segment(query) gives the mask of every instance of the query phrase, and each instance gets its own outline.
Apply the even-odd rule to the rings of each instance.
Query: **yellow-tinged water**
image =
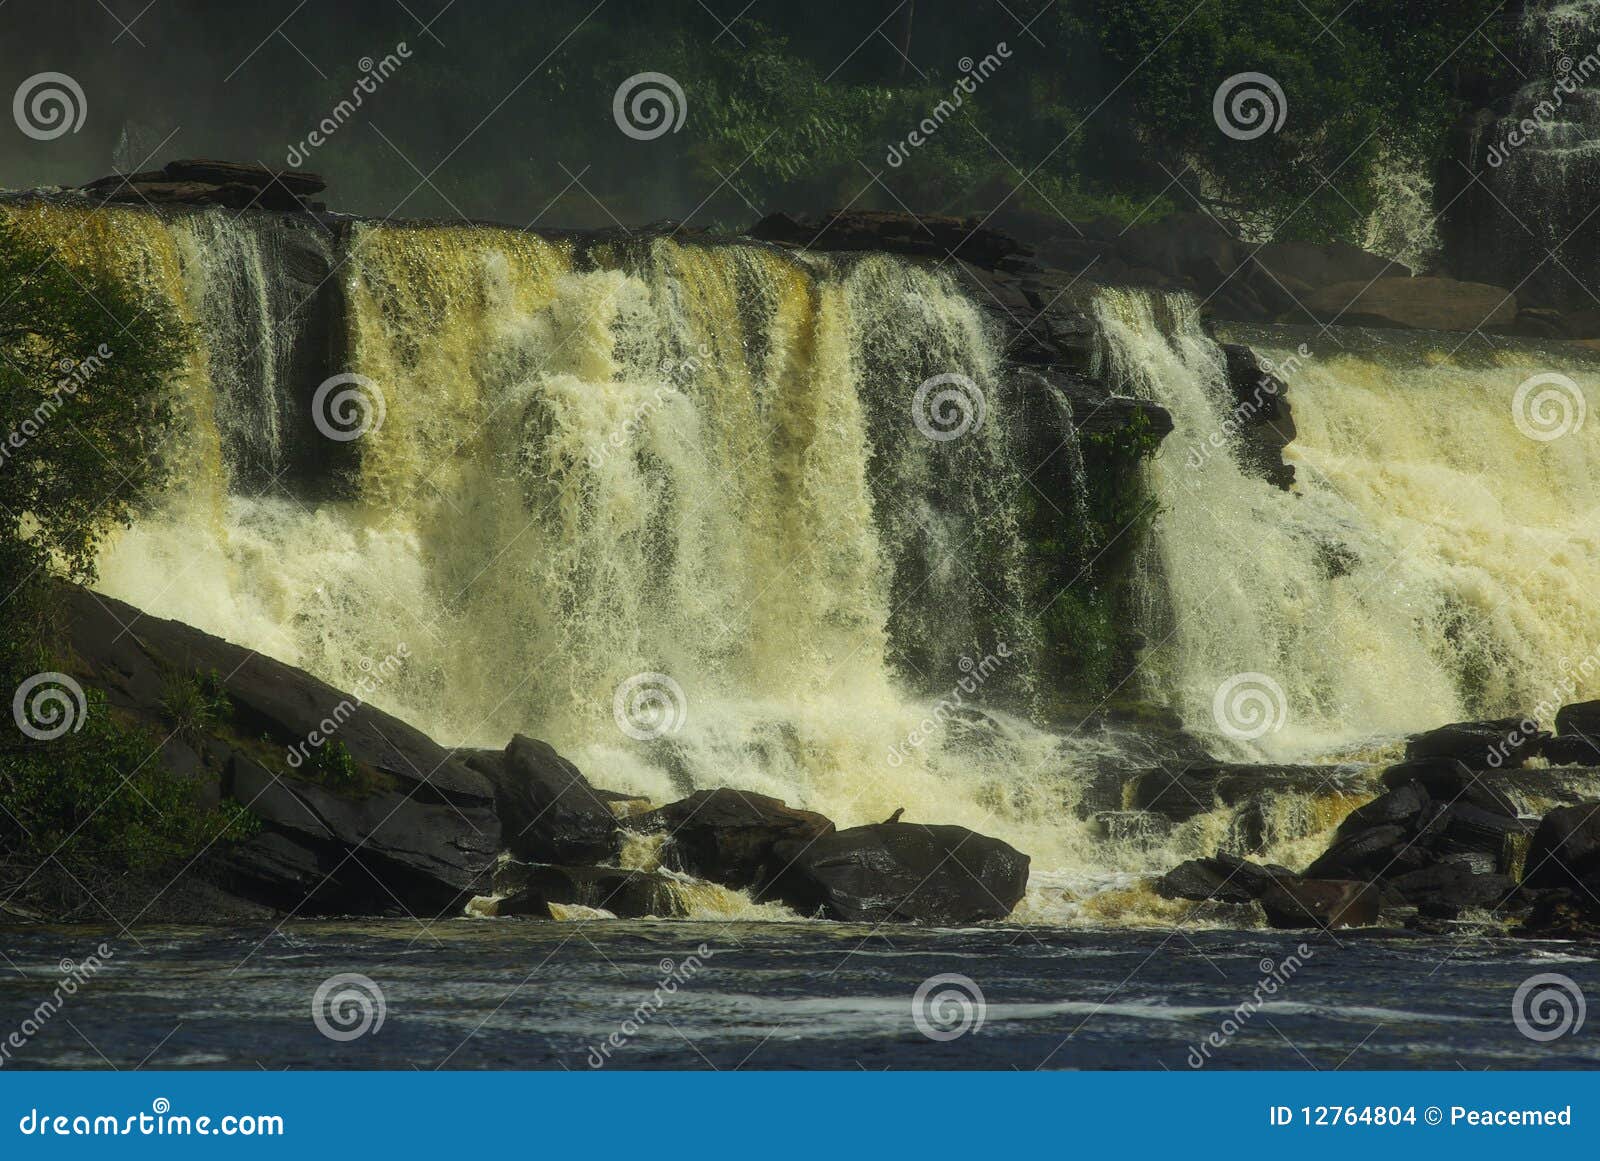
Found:
[[[502,745],[516,730],[550,739],[600,785],[668,802],[692,787],[737,786],[824,812],[842,826],[878,821],[903,806],[908,820],[965,824],[1030,853],[1036,876],[1022,915],[1040,922],[1161,922],[1168,906],[1120,873],[1156,870],[1237,842],[1236,812],[1214,809],[1153,838],[1109,840],[1077,810],[1091,763],[1118,760],[1115,742],[1052,735],[1011,714],[943,724],[908,686],[956,691],[982,656],[973,643],[1005,642],[1022,691],[1037,629],[1015,602],[976,595],[1019,592],[1018,494],[1026,489],[1006,436],[1001,348],[981,313],[946,276],[878,256],[838,268],[755,246],[698,247],[661,238],[578,257],[567,244],[507,230],[358,226],[343,277],[350,365],[382,395],[382,424],[340,448],[343,486],[316,500],[287,487],[241,489],[225,462],[204,344],[184,385],[196,453],[163,509],[110,542],[100,564],[105,591],[278,657],[349,689],[383,672],[369,698],[449,744]],[[1301,480],[1291,496],[1247,475],[1227,450],[1191,467],[1184,454],[1223,418],[1219,352],[1185,303],[1108,292],[1096,306],[1112,375],[1168,404],[1179,426],[1150,472],[1161,512],[1153,539],[1169,618],[1138,676],[1215,744],[1247,758],[1383,757],[1397,735],[1471,713],[1519,709],[1540,693],[1548,665],[1600,643],[1593,601],[1600,568],[1586,497],[1595,493],[1597,423],[1569,443],[1524,440],[1502,409],[1527,366],[1468,367],[1451,359],[1393,365],[1374,353],[1309,360],[1287,373],[1300,435],[1290,450]],[[214,337],[222,232],[251,228],[219,216],[172,222],[115,210],[76,234],[77,211],[9,207],[86,261],[122,263]],[[1259,819],[1268,859],[1302,866],[1358,798],[1284,794]],[[953,370],[986,391],[989,421],[962,442],[932,443],[909,420],[918,383]],[[1248,743],[1221,734],[1211,713],[1217,683],[1245,670],[1270,674],[1285,693],[1283,727]],[[696,915],[750,916],[748,899],[685,881]],[[896,665],[895,638],[930,644],[915,675]],[[641,674],[664,719],[616,694]],[[630,847],[627,865],[653,866],[651,851]],[[967,506],[929,503],[942,488]]]

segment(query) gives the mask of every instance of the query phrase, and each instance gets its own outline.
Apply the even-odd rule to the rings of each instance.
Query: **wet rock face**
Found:
[[[1374,925],[1379,921],[1380,897],[1378,889],[1370,882],[1307,879],[1275,880],[1258,898],[1271,927],[1285,929],[1320,927],[1326,929]]]
[[[1453,723],[1420,734],[1407,741],[1406,759],[1447,759],[1459,762],[1472,769],[1508,769],[1522,766],[1529,758],[1539,756],[1552,734],[1527,719],[1516,717],[1500,719]]]
[[[792,808],[779,799],[734,789],[705,790],[641,816],[630,825],[649,831],[666,831],[667,839],[660,854],[664,865],[737,890],[759,889],[783,871],[786,861],[776,856],[779,844],[795,844],[802,848],[835,830],[833,822],[818,813]]]
[[[594,789],[579,769],[544,742],[517,734],[503,752],[475,751],[465,761],[492,784],[498,813],[502,822],[505,849],[518,858],[547,863],[593,863],[613,860],[621,847],[621,828],[607,798]]]
[[[659,873],[628,870],[602,866],[552,866],[506,861],[496,868],[493,888],[498,899],[492,905],[494,915],[553,918],[550,904],[585,907],[605,911],[619,918],[684,918],[688,913],[670,878]]]
[[[857,923],[909,922],[936,925],[962,925],[1007,917],[1022,898],[1027,885],[1029,858],[1005,843],[958,826],[927,826],[903,823],[886,823],[833,832],[798,850],[799,844],[781,844],[777,851],[790,865],[769,888],[769,894],[803,914]]]
[[[1540,823],[1532,838],[1528,852],[1524,882],[1531,887],[1550,888],[1594,889],[1600,886],[1600,802],[1558,808],[1549,812]]]

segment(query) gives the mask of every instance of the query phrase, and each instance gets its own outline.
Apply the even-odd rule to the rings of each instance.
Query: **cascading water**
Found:
[[[103,588],[158,615],[180,618],[351,686],[404,642],[408,661],[371,698],[448,743],[501,746],[515,730],[550,738],[602,784],[668,801],[693,787],[738,786],[827,812],[843,825],[880,820],[896,808],[1010,837],[1047,867],[1085,862],[1093,845],[1086,825],[1060,822],[1077,794],[1073,747],[1012,715],[972,704],[1027,705],[1037,633],[1021,604],[1020,474],[1010,455],[998,348],[978,309],[942,277],[887,258],[803,263],[760,246],[693,247],[661,239],[575,255],[567,244],[507,231],[375,226],[355,229],[345,275],[350,364],[381,396],[382,419],[335,460],[344,484],[330,496],[254,491],[230,476],[234,458],[209,483],[225,498],[219,519],[180,499],[113,540],[100,564]],[[931,439],[914,422],[910,403],[920,381],[953,371],[984,393],[987,418],[961,439]],[[642,739],[619,728],[617,690],[639,674],[676,701],[676,730]],[[925,697],[961,692],[962,714],[930,722]],[[205,306],[203,278],[187,289]]]
[[[1203,333],[1192,301],[1104,291],[1096,304],[1114,378],[1170,407],[1176,428],[1150,467],[1161,510],[1154,531],[1170,610],[1166,636],[1145,660],[1151,686],[1218,749],[1244,757],[1307,760],[1362,751],[1369,743],[1463,717],[1523,714],[1550,697],[1567,673],[1600,644],[1600,616],[1591,597],[1600,585],[1600,429],[1580,420],[1587,399],[1600,399],[1600,366],[1568,349],[1555,354],[1521,343],[1463,352],[1464,336],[1391,337],[1383,342],[1346,330],[1325,337],[1278,327],[1246,335],[1286,381],[1298,434],[1285,456],[1298,470],[1294,492],[1281,491],[1243,467],[1234,438],[1241,416],[1219,348]],[[1246,740],[1254,723],[1229,720],[1217,690],[1241,673],[1265,675],[1282,690],[1282,727]]]
[[[1034,858],[1026,918],[1128,921],[1165,915],[1147,892],[1103,891],[1233,840],[1237,820],[1224,807],[1154,830],[1121,816],[1097,777],[1154,764],[1153,751],[1097,732],[1058,736],[1031,724],[1041,630],[1027,605],[1015,391],[981,312],[943,276],[889,257],[799,258],[762,247],[637,239],[590,248],[507,230],[355,225],[337,273],[342,334],[327,336],[328,367],[362,375],[367,430],[348,442],[323,435],[339,416],[308,414],[304,369],[290,364],[315,328],[274,285],[290,275],[314,290],[317,243],[234,234],[223,216],[27,209],[35,225],[85,260],[126,267],[194,322],[203,344],[181,388],[188,416],[183,470],[161,508],[107,543],[101,587],[155,614],[184,620],[352,688],[406,646],[370,699],[451,744],[500,746],[517,730],[550,739],[602,785],[667,801],[692,788],[732,786],[774,795],[853,826],[906,806],[909,818],[961,824],[1008,839]],[[1158,507],[1141,681],[1221,754],[1321,757],[1466,714],[1527,709],[1600,634],[1586,601],[1600,577],[1587,506],[1600,461],[1594,426],[1545,442],[1517,431],[1510,397],[1542,357],[1515,345],[1476,360],[1439,355],[1435,340],[1340,350],[1332,339],[1296,359],[1299,336],[1279,328],[1249,338],[1288,378],[1300,436],[1288,451],[1300,474],[1293,494],[1251,475],[1221,432],[1233,409],[1222,355],[1188,300],[1106,290],[1094,302],[1108,379],[1168,406],[1178,426],[1149,470]],[[1247,744],[1216,728],[1216,686],[1242,671],[1272,675],[1286,695],[1284,728]],[[1288,793],[1266,807],[1264,857],[1303,864],[1350,801]],[[919,383],[949,374],[982,396],[986,417],[954,439],[932,438],[911,412]],[[671,702],[667,730],[629,716],[631,681]],[[1559,366],[1591,393],[1600,379],[1565,353]],[[261,399],[237,388],[261,375]]]
[[[1511,54],[1521,85],[1502,103],[1475,115],[1457,150],[1465,155],[1443,165],[1437,203],[1445,218],[1454,274],[1514,289],[1520,301],[1587,311],[1594,306],[1594,263],[1600,255],[1600,226],[1591,215],[1600,181],[1600,0],[1525,0]]]

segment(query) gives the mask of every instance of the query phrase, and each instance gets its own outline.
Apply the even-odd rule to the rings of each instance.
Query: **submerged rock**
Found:
[[[1419,915],[1431,919],[1457,919],[1467,910],[1494,909],[1504,904],[1516,889],[1517,883],[1509,876],[1492,873],[1475,873],[1468,865],[1458,862],[1443,862],[1395,877],[1387,884],[1408,902],[1416,906]]]
[[[1292,870],[1276,865],[1261,865],[1219,851],[1215,857],[1189,860],[1163,875],[1156,883],[1155,891],[1163,897],[1242,904],[1257,901],[1275,882],[1298,878]]]
[[[833,832],[807,843],[782,843],[776,853],[791,864],[769,887],[768,894],[804,914],[857,923],[907,922],[952,926],[1006,918],[1024,896],[1030,859],[1004,842],[956,825],[875,824]]]
[[[805,845],[836,830],[832,822],[820,814],[790,807],[780,799],[738,790],[723,788],[702,791],[641,816],[629,825],[668,833],[660,856],[665,866],[739,890],[758,888],[782,871],[787,860],[776,859],[774,852],[779,843]]]

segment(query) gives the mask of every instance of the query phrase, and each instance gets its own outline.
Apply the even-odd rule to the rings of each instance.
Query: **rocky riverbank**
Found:
[[[1008,919],[1026,894],[1031,860],[1005,842],[961,827],[899,819],[841,829],[823,815],[736,788],[705,789],[662,805],[603,789],[546,743],[518,735],[502,750],[449,750],[403,722],[295,668],[87,590],[65,592],[73,678],[105,693],[107,710],[165,737],[155,759],[186,778],[201,803],[232,800],[256,822],[249,836],[214,842],[187,864],[116,892],[118,921],[225,922],[269,915],[688,918],[697,884],[742,893],[753,904],[780,904],[794,915],[850,922],[961,926]],[[1108,764],[1087,777],[1079,811],[1110,840],[1172,828],[1218,810],[1232,817],[1227,850],[1185,862],[1151,882],[1163,898],[1226,905],[1236,924],[1285,928],[1408,927],[1434,932],[1461,923],[1559,939],[1600,935],[1600,803],[1588,799],[1600,702],[1563,706],[1552,733],[1525,719],[1452,724],[1410,739],[1405,761],[1389,766],[1257,766],[1217,763],[1193,740],[1169,729],[1155,769]],[[1299,869],[1251,860],[1275,839],[1266,817],[1275,798],[1320,796],[1345,805],[1326,851]],[[214,702],[205,715],[177,716],[172,690],[184,681],[204,681]],[[60,918],[13,904],[9,918]]]

